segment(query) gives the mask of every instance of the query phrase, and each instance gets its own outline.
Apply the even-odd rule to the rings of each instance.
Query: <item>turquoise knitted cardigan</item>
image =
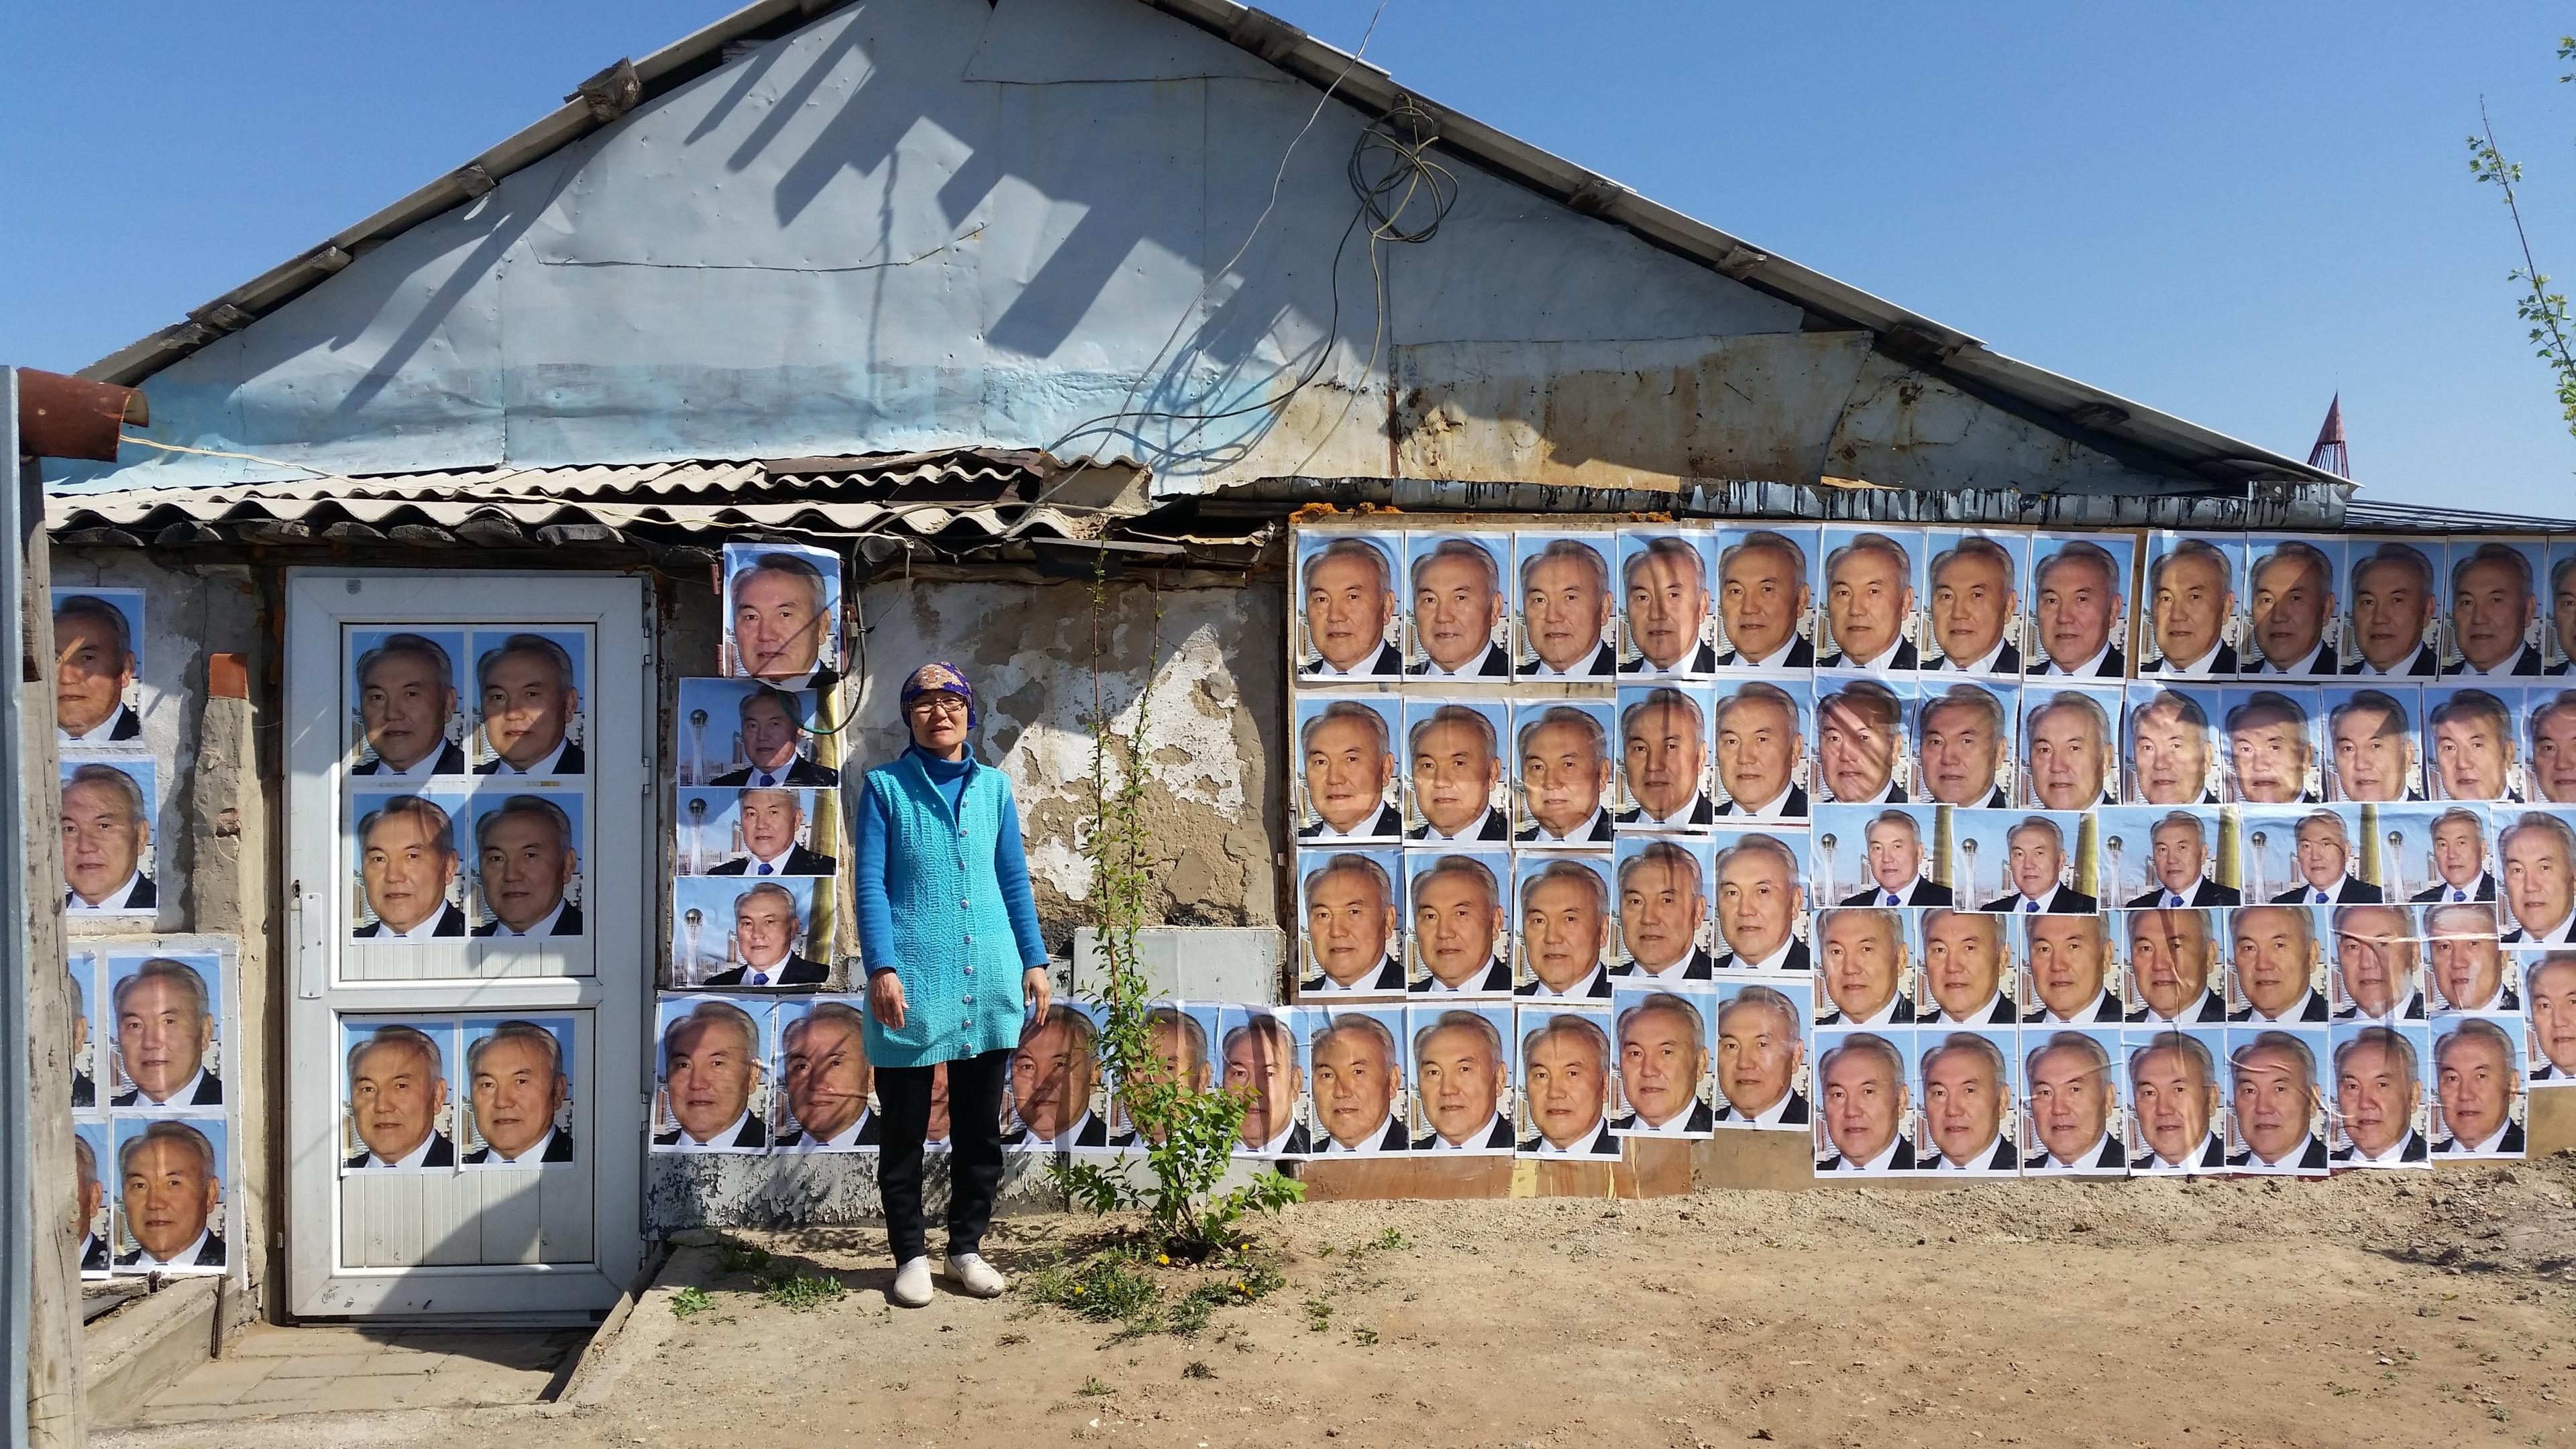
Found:
[[[893,1031],[869,1016],[865,1045],[872,1064],[889,1067],[923,1067],[1017,1046],[1024,1016],[1022,972],[1046,962],[1033,908],[1010,909],[1002,877],[1006,870],[1019,878],[1016,894],[1027,899],[1020,817],[1007,775],[979,762],[969,771],[956,810],[910,751],[864,775],[860,810],[878,812],[886,828],[882,851],[866,849],[870,822],[863,822],[855,888],[866,970],[895,969],[906,995],[906,1023]],[[885,924],[884,944],[867,940],[872,921]]]

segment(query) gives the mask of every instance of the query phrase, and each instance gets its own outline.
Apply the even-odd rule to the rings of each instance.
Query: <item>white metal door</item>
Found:
[[[649,997],[653,666],[650,601],[642,581],[613,575],[299,570],[289,573],[285,686],[291,995],[288,1027],[290,1303],[299,1316],[577,1313],[611,1306],[640,1264],[641,1015]]]

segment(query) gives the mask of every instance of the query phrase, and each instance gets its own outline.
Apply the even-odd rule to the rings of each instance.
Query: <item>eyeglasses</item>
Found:
[[[966,700],[956,695],[940,692],[919,696],[907,706],[907,712],[916,716],[939,715],[962,715],[968,712],[969,706]]]

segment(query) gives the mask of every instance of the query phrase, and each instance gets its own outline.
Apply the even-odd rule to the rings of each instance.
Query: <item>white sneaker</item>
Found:
[[[948,1256],[945,1261],[945,1275],[960,1292],[972,1297],[988,1299],[1001,1296],[1007,1291],[1008,1283],[1004,1275],[990,1265],[977,1253]]]
[[[900,1264],[890,1294],[892,1301],[902,1306],[913,1308],[925,1307],[932,1301],[933,1293],[930,1260],[924,1255],[909,1259]]]

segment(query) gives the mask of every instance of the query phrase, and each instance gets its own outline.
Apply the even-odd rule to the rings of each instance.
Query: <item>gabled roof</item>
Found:
[[[1264,12],[1225,0],[1134,0],[1214,35],[1307,84],[1327,87],[1356,110],[1379,115],[1404,99],[1434,119],[1443,151],[1806,311],[1813,327],[1867,330],[1877,351],[1946,381],[1984,403],[2115,457],[2145,453],[2219,488],[2255,481],[2344,482],[2326,471],[1993,351],[1981,341],[1637,195],[1628,188],[1398,86],[1390,75]],[[380,211],[83,370],[84,377],[132,385],[277,308],[349,264],[356,255],[492,190],[499,180],[612,123],[627,112],[722,65],[742,48],[786,35],[852,3],[848,0],[760,0],[641,60],[621,60],[580,85],[558,110]]]

